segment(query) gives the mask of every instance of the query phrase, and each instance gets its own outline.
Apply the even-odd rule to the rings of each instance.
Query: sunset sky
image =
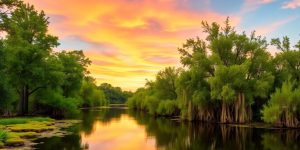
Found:
[[[39,10],[44,10],[49,17],[51,34],[58,36],[61,44],[58,48],[59,51],[63,49],[70,50],[77,49],[82,50],[92,60],[92,64],[89,68],[92,76],[96,78],[98,84],[105,82],[112,84],[114,86],[119,86],[126,90],[133,90],[144,85],[146,79],[153,79],[157,71],[162,69],[167,66],[180,66],[179,61],[179,55],[177,50],[187,38],[192,38],[196,36],[203,37],[201,29],[201,21],[204,20],[210,22],[214,21],[221,23],[229,16],[232,24],[239,31],[245,31],[248,33],[253,30],[257,30],[257,34],[265,36],[269,39],[286,35],[295,41],[300,39],[300,0],[24,0],[34,5]],[[270,47],[270,51],[274,52],[274,48]]]

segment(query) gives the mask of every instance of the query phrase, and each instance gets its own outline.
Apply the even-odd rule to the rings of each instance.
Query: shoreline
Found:
[[[39,117],[26,118],[18,117],[12,117],[14,118],[10,118],[0,119],[0,129],[1,133],[0,138],[0,149],[32,149],[32,146],[36,145],[35,140],[42,138],[44,138],[56,136],[64,136],[69,134],[71,133],[65,130],[66,129],[72,126],[81,122],[80,120],[56,120],[48,118],[47,119],[43,118],[36,119]]]

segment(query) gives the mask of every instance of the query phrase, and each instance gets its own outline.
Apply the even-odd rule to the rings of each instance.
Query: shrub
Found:
[[[298,120],[299,119],[297,115],[299,113],[300,109],[299,110],[300,102],[300,90],[299,88],[293,89],[294,85],[288,81],[284,82],[281,88],[276,90],[274,94],[271,95],[271,98],[267,105],[265,105],[262,111],[262,118],[265,122],[270,123],[274,123],[279,126],[293,127],[297,127],[300,124]]]
[[[179,109],[178,110],[178,105],[176,100],[164,100],[160,102],[158,108],[157,107],[157,112],[159,115],[170,116],[175,115]]]

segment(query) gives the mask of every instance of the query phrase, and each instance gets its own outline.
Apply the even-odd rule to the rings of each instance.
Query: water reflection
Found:
[[[35,146],[39,149],[70,149],[74,150],[81,149],[103,149],[107,150],[116,149],[127,149],[131,150],[140,149],[146,150],[155,149],[177,150],[192,149],[198,150],[205,149],[226,149],[230,150],[234,149],[245,150],[257,150],[261,149],[265,150],[282,149],[300,149],[300,130],[275,130],[255,129],[224,125],[220,125],[173,121],[169,119],[157,118],[150,116],[142,112],[138,112],[126,109],[120,109],[112,108],[110,109],[103,109],[92,111],[86,110],[82,112],[80,119],[82,119],[82,123],[76,126],[71,129],[74,134],[63,137],[57,137],[37,140],[44,143]]]

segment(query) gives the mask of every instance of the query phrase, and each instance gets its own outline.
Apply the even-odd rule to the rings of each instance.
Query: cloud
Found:
[[[146,78],[152,79],[155,75],[157,71],[162,69],[167,66],[175,66],[179,64],[179,55],[176,49],[188,38],[199,36],[203,36],[201,29],[201,21],[204,20],[211,22],[215,21],[219,23],[223,23],[227,16],[207,9],[191,9],[191,5],[194,0],[116,0],[112,1],[102,0],[89,0],[85,1],[79,0],[66,0],[62,1],[46,0],[27,0],[25,1],[35,5],[36,9],[43,10],[50,18],[50,32],[60,37],[62,45],[58,48],[65,49],[83,49],[85,53],[93,62],[89,69],[92,75],[97,79],[97,83],[107,82],[117,86],[132,90],[144,85]],[[240,21],[240,17],[232,14],[231,19],[232,25],[237,25]],[[209,0],[206,0],[205,5],[209,5]]]
[[[295,9],[299,7],[300,7],[300,0],[290,0],[292,1],[286,2],[284,3],[282,7],[284,9]]]
[[[288,17],[288,18],[276,21],[270,24],[261,26],[256,28],[256,32],[259,36],[260,35],[266,36],[267,34],[272,32],[288,23],[290,23],[292,21],[297,20],[295,19],[299,18],[299,16],[291,16],[293,17]]]
[[[245,0],[243,6],[242,5],[241,10],[239,14],[242,15],[253,11],[257,9],[262,5],[270,4],[271,3],[275,1],[276,0]]]

